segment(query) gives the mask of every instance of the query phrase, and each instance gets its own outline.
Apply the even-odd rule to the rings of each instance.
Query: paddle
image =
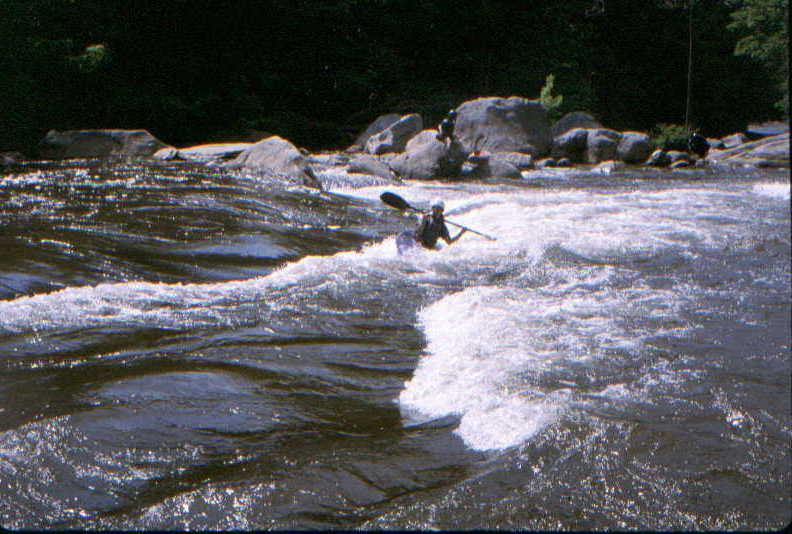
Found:
[[[410,205],[406,200],[392,192],[385,192],[380,195],[380,199],[386,204],[402,211],[407,210],[418,212],[423,212],[419,209]],[[496,238],[480,232],[446,219],[444,219],[446,223],[453,225],[465,230],[494,241],[496,240]]]

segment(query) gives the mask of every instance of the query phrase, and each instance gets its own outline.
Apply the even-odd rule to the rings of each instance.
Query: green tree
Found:
[[[539,101],[551,114],[557,112],[557,108],[563,103],[563,95],[553,95],[552,93],[554,88],[555,76],[554,74],[549,74],[546,78],[544,86],[541,88],[540,92]]]
[[[735,54],[748,56],[764,64],[770,72],[775,73],[781,97],[776,103],[776,107],[781,110],[785,117],[789,118],[789,56],[788,52],[789,42],[788,34],[789,6],[788,0],[742,0],[740,7],[732,13],[729,28],[738,32],[742,35],[735,47]]]

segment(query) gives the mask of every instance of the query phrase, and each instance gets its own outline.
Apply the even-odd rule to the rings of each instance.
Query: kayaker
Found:
[[[428,249],[434,249],[439,238],[443,238],[449,245],[457,241],[467,230],[463,228],[456,236],[452,238],[446,225],[444,219],[444,202],[441,200],[435,200],[431,206],[431,212],[424,215],[418,228],[415,232],[405,232],[400,235],[397,240],[397,244],[400,250],[408,248],[414,243],[419,243],[424,247]]]

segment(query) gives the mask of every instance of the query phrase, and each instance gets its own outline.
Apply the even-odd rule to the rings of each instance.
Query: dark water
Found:
[[[32,165],[0,176],[0,524],[6,528],[173,529],[778,529],[790,523],[792,418],[790,414],[790,175],[705,171],[592,177],[536,174],[519,183],[377,185],[352,176],[324,175],[329,194],[281,185],[274,181],[188,166],[158,167],[73,162],[61,166]],[[499,237],[496,243],[468,234],[452,247],[398,257],[393,236],[416,223],[376,200],[387,189],[421,205],[438,196],[446,201],[448,218]]]

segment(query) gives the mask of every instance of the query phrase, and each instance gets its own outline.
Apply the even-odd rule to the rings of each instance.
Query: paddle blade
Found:
[[[414,209],[410,204],[401,197],[391,192],[385,192],[380,195],[380,199],[386,204],[392,207],[396,208],[400,210],[405,210]]]

